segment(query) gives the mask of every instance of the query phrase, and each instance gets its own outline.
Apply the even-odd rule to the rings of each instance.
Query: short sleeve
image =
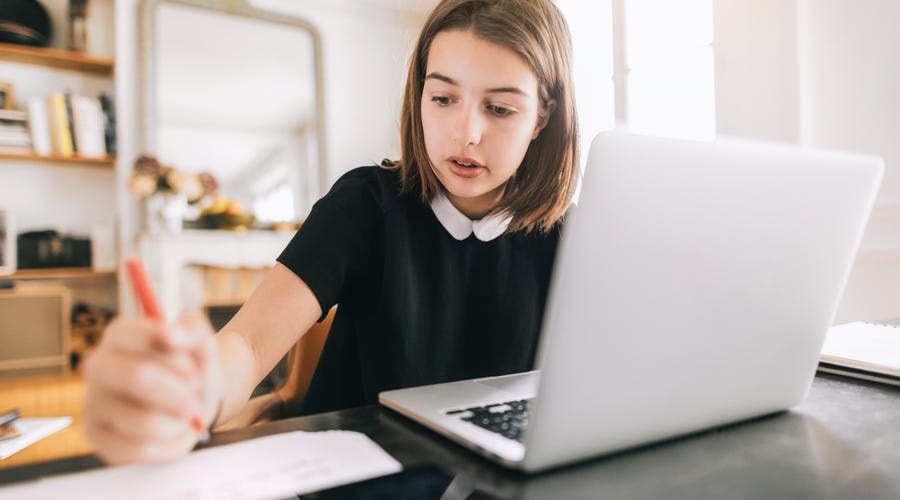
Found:
[[[339,304],[347,291],[362,274],[367,266],[372,236],[380,209],[377,202],[373,197],[360,168],[347,174],[336,183],[329,193],[315,204],[309,215],[277,260],[293,272],[308,285],[318,300],[324,316],[334,305]]]

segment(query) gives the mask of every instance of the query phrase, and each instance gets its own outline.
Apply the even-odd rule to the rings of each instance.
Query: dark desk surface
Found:
[[[826,375],[817,375],[806,401],[785,413],[615,455],[534,476],[527,476],[497,467],[449,441],[385,409],[374,406],[280,421],[261,426],[214,435],[210,447],[260,436],[296,430],[315,431],[333,429],[357,430],[366,434],[406,466],[435,462],[456,473],[461,481],[474,483],[478,489],[500,498],[643,498],[690,499],[708,498],[875,499],[900,499],[900,388]],[[91,455],[0,470],[0,484],[59,473],[98,467],[100,462]]]

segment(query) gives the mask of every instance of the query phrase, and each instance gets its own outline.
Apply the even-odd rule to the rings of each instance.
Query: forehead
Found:
[[[426,66],[426,74],[439,73],[452,79],[460,85],[480,88],[518,87],[531,96],[536,96],[537,88],[537,78],[524,59],[511,49],[502,45],[491,42],[477,36],[471,31],[453,30],[438,33],[432,41]]]

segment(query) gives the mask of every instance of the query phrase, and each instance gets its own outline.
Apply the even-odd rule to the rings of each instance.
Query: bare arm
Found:
[[[104,460],[111,463],[158,462],[180,456],[193,448],[203,428],[210,423],[221,401],[223,406],[218,421],[226,420],[243,406],[255,386],[283,355],[314,323],[321,314],[321,308],[309,287],[282,264],[276,264],[234,319],[214,338],[207,320],[197,317],[185,317],[173,325],[138,317],[120,317],[111,323],[96,350],[85,362],[85,430],[87,438]]]
[[[219,423],[226,421],[243,407],[255,387],[286,353],[310,328],[323,313],[316,298],[308,286],[284,265],[277,263],[239,311],[216,336],[222,374],[222,410],[218,419]]]

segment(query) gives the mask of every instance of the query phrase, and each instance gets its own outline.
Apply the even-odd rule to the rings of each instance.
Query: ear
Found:
[[[539,114],[538,121],[536,125],[532,136],[532,140],[536,139],[541,131],[545,128],[548,122],[550,117],[554,112],[557,104],[555,99],[550,99],[547,104],[545,109]]]

